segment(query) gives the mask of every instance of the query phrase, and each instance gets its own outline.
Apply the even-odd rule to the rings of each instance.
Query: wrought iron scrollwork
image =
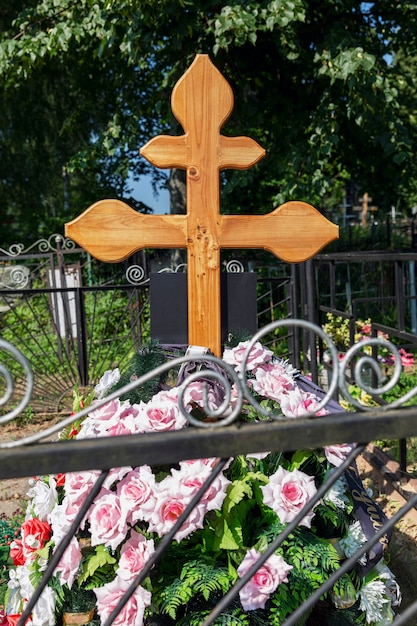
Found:
[[[38,250],[41,252],[46,252],[55,251],[59,249],[64,250],[69,250],[77,248],[75,242],[68,238],[64,237],[58,233],[54,233],[46,239],[42,238],[25,248],[24,244],[20,243],[15,243],[10,245],[8,251],[0,247],[0,253],[4,254],[12,258],[15,258],[23,254],[26,254],[30,251]]]
[[[12,290],[15,289],[22,289],[26,288],[29,282],[30,272],[28,268],[22,265],[18,265],[11,267],[4,267],[1,275],[0,284],[0,288],[4,288]]]
[[[21,413],[27,407],[29,403],[33,387],[33,374],[29,363],[25,356],[15,347],[7,341],[0,339],[0,351],[9,353],[12,357],[22,367],[25,376],[24,391],[23,396],[17,406],[0,417],[0,424],[8,423]],[[3,379],[5,387],[5,391],[0,399],[0,406],[4,406],[12,400],[15,390],[15,386],[13,376],[8,367],[0,362],[0,375]]]
[[[136,286],[145,284],[149,282],[149,278],[145,276],[145,271],[143,267],[139,265],[130,265],[126,271],[125,276],[128,283]]]
[[[303,320],[288,319],[273,322],[256,333],[247,345],[240,367],[234,368],[221,359],[209,354],[198,356],[194,354],[175,358],[158,367],[102,399],[94,402],[94,408],[97,409],[120,396],[125,395],[149,381],[189,363],[199,364],[185,378],[179,386],[179,408],[190,424],[202,428],[217,428],[228,425],[235,421],[241,412],[243,404],[249,404],[262,416],[275,420],[287,419],[282,414],[268,411],[255,399],[247,379],[246,365],[253,347],[265,336],[283,327],[292,326],[314,334],[326,345],[333,364],[332,376],[327,390],[323,390],[314,407],[314,411],[304,412],[303,417],[314,417],[334,399],[337,390],[355,407],[364,412],[373,408],[360,403],[349,391],[349,385],[346,381],[347,369],[353,358],[354,364],[351,368],[354,374],[356,385],[372,396],[383,394],[393,389],[398,381],[401,371],[401,359],[397,348],[389,341],[377,338],[364,341],[351,347],[341,360],[332,339],[318,326]],[[74,416],[72,415],[44,431],[17,441],[1,443],[0,447],[8,448],[41,440],[57,432],[77,419],[81,419],[91,411],[91,407],[87,407]],[[188,386],[198,380],[203,382],[203,392],[202,407],[207,419],[196,419],[185,405],[185,397]],[[386,383],[378,362],[363,351],[366,347],[381,346],[394,357],[393,376]],[[383,386],[372,387],[363,379],[362,370],[365,365],[370,367]],[[25,369],[30,385],[32,380],[30,368],[26,360],[14,347],[3,341],[0,346],[4,346],[14,355],[20,355],[19,359]],[[5,423],[18,414],[28,403],[29,391],[26,392],[24,400],[10,413],[0,419],[0,423]],[[417,394],[417,387],[397,400],[381,408],[395,408],[405,403]],[[214,386],[221,389],[221,398],[215,407],[209,402],[209,389]],[[0,371],[7,383],[7,391],[3,404],[10,398],[11,376],[3,367]]]
[[[233,259],[226,264],[226,272],[229,273],[242,273],[244,272],[244,268],[243,264],[239,260]]]
[[[339,363],[339,386],[340,390],[348,402],[360,410],[371,410],[372,407],[367,406],[362,403],[350,393],[346,374],[347,368],[351,367],[356,386],[361,390],[375,398],[380,397],[395,388],[399,381],[402,370],[401,357],[399,351],[395,345],[387,340],[379,338],[371,338],[357,343],[350,347]],[[383,348],[391,355],[392,369],[389,378],[383,370],[380,362],[370,354],[366,354],[366,348],[379,348]],[[396,408],[406,403],[417,394],[417,387],[393,402],[386,404],[384,408]],[[376,382],[376,387],[364,377],[364,371],[372,374]]]

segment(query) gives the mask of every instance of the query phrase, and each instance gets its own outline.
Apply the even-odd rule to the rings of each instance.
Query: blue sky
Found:
[[[159,191],[158,197],[155,197],[151,184],[151,180],[150,177],[142,177],[139,182],[132,182],[132,195],[135,199],[143,202],[153,209],[154,213],[159,214],[169,213],[169,195],[167,190],[163,189]]]

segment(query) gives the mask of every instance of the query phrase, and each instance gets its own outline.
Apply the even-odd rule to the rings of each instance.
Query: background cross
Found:
[[[66,225],[65,234],[101,261],[119,262],[142,248],[188,248],[188,330],[189,344],[209,347],[216,356],[221,356],[220,248],[261,248],[269,251],[284,261],[297,262],[305,261],[338,236],[338,227],[327,220],[312,206],[303,202],[288,202],[266,215],[220,215],[219,171],[226,168],[247,169],[259,161],[266,152],[253,139],[246,137],[228,137],[220,134],[220,129],[233,110],[233,95],[230,86],[206,55],[197,55],[193,63],[174,87],[171,104],[173,113],[185,131],[181,136],[160,135],[150,140],[141,150],[141,154],[154,165],[161,168],[180,167],[187,171],[187,215],[141,215],[122,202],[117,200],[103,200],[94,204],[78,217]]]

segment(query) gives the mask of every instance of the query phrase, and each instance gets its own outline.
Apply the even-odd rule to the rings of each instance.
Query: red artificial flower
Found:
[[[6,618],[7,621],[4,623],[10,626],[17,626],[18,623],[22,615],[23,614],[15,614],[11,615],[7,615]],[[29,618],[25,623],[30,624],[31,622]]]
[[[56,487],[63,487],[65,484],[65,473],[60,473],[56,475]]]
[[[26,520],[22,525],[22,542],[24,551],[34,552],[35,551],[42,548],[49,539],[52,533],[52,530],[50,524],[37,518]]]
[[[12,542],[10,550],[10,557],[12,558],[14,565],[18,566],[19,565],[24,565],[26,560],[23,551],[23,545],[22,540],[17,539]],[[2,623],[0,620],[0,626]]]
[[[73,423],[69,434],[69,438],[75,438],[76,436],[79,432],[75,427]]]

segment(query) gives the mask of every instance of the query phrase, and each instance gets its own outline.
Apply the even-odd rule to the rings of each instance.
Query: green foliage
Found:
[[[0,197],[3,240],[33,237],[34,228],[39,234],[75,216],[101,196],[130,198],[129,172],[137,179],[152,171],[156,187],[166,182],[165,174],[150,167],[139,155],[138,149],[157,132],[181,133],[170,111],[170,92],[199,50],[210,54],[233,88],[237,102],[225,133],[253,135],[267,150],[265,161],[248,171],[225,171],[222,178],[222,208],[224,212],[262,213],[289,199],[306,200],[326,211],[340,203],[349,180],[370,193],[383,212],[394,202],[407,213],[417,197],[414,164],[417,125],[414,113],[415,83],[416,15],[412,1],[381,0],[377,3],[288,0],[219,3],[213,0],[179,2],[142,0],[86,0],[58,5],[55,0],[12,1],[0,17],[1,140]]]
[[[51,401],[49,394],[55,394],[59,397],[78,382],[78,351],[79,345],[69,332],[66,337],[60,337],[56,327],[53,308],[48,293],[38,292],[34,295],[29,293],[14,300],[11,307],[3,313],[0,321],[1,337],[14,345],[19,345],[31,364],[37,380],[42,382],[36,386],[38,395],[32,399],[46,411]],[[131,358],[134,352],[135,340],[132,330],[132,324],[126,292],[115,289],[110,292],[90,291],[85,292],[86,327],[88,340],[84,344],[89,366],[89,375],[91,384],[95,384],[97,375],[101,376],[105,370],[125,365]],[[14,358],[6,353],[4,361],[16,380],[25,379],[24,370]],[[33,417],[29,409],[18,418],[18,423],[24,425]],[[84,400],[89,391],[84,388],[80,392]],[[78,411],[81,405],[75,404],[74,411]],[[146,323],[143,334],[146,335]]]
[[[216,626],[248,626],[253,623],[256,624],[267,624],[269,623],[257,620],[252,622],[247,614],[246,614],[238,607],[230,607],[225,611],[212,623]],[[201,611],[197,612],[193,612],[193,614],[185,616],[177,622],[177,626],[201,626],[205,618],[209,615],[209,611]]]
[[[272,606],[270,613],[274,624],[281,624],[285,617],[290,614],[308,598],[339,566],[339,557],[336,551],[330,543],[321,541],[311,533],[299,528],[285,553],[285,560],[294,567],[288,575],[289,582],[280,584],[272,599]]]
[[[99,544],[89,556],[83,560],[82,567],[82,571],[78,579],[78,583],[80,586],[87,582],[86,588],[93,588],[101,585],[109,580],[109,576],[113,579],[115,570],[114,566],[118,561],[111,555],[109,550],[104,545]]]
[[[95,606],[96,602],[94,591],[81,588],[74,588],[70,590],[65,586],[60,585],[58,578],[56,578],[56,584],[53,589],[58,593],[59,603],[59,609],[61,613],[66,612],[76,613],[79,612],[86,612]]]
[[[187,604],[193,598],[197,596],[202,596],[205,601],[209,600],[210,596],[220,591],[224,596],[231,584],[227,568],[217,566],[210,561],[200,560],[196,561],[188,561],[183,567],[179,578],[175,578],[172,582],[163,588],[160,593],[161,610],[175,619],[180,608]]]
[[[148,344],[144,344],[134,355],[126,371],[122,374],[118,383],[112,388],[112,392],[117,390],[136,379],[138,379],[159,366],[165,363],[166,359],[166,354],[161,348],[156,340],[151,340]],[[157,391],[161,383],[161,377],[155,377],[130,392],[120,396],[121,400],[129,399],[132,404],[143,402],[148,402]]]
[[[10,543],[20,535],[20,520],[16,518],[14,519],[10,519],[0,518],[0,584],[2,576],[1,573],[5,568],[11,564],[9,553],[10,549]]]
[[[209,26],[214,32],[215,43],[213,47],[214,55],[221,50],[227,51],[231,45],[239,47],[247,43],[256,44],[259,33],[283,29],[295,22],[304,22],[306,17],[304,3],[300,0],[274,0],[265,7],[257,2],[247,6],[235,5],[229,5],[223,6],[219,14],[209,22]],[[289,37],[287,41],[282,37],[282,45],[287,47],[288,58],[296,59],[298,55],[294,41]]]

